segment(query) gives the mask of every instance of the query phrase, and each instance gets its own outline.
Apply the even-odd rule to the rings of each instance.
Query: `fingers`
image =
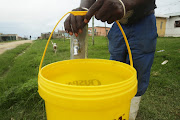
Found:
[[[106,0],[99,0],[92,5],[85,17],[85,18],[84,22],[87,23],[88,23],[92,16],[95,14],[95,16],[97,20],[101,20],[103,22],[107,21],[109,24],[115,22],[113,21],[118,20],[122,18],[124,13],[123,12],[123,8],[121,4],[120,5],[119,1],[108,0],[104,1]]]
[[[79,33],[82,33],[82,30],[86,24],[87,23],[82,22],[84,21],[84,16],[73,16],[72,14],[68,16],[64,23],[65,31],[71,35],[73,35],[73,33],[74,33],[76,37],[77,37]]]
[[[78,31],[77,26],[76,22],[77,24],[76,17],[71,14],[70,17],[71,15],[71,24],[73,32],[75,35],[76,36],[78,36]]]
[[[106,10],[104,10],[103,6],[99,9],[99,11],[96,13],[95,17],[97,20],[100,20],[104,22],[104,19],[106,19],[107,16],[106,16]],[[105,18],[103,19],[103,18]]]
[[[89,10],[85,16],[85,18],[84,22],[87,23],[88,23],[92,16],[100,9],[103,4],[104,0],[99,0],[97,1],[91,6]]]
[[[103,16],[101,20],[103,22],[108,21],[110,17],[111,19],[112,15],[110,14],[106,14],[108,15]]]
[[[87,24],[88,23],[82,22],[81,25],[82,30]]]
[[[95,16],[97,20],[101,20],[103,22],[107,21],[112,15],[111,12],[108,11],[111,11],[109,6],[107,4],[103,4],[102,6],[95,15]]]
[[[75,35],[77,37],[79,33],[82,33],[82,30],[86,24],[83,22],[84,18],[83,16],[73,16],[72,14],[71,19],[71,23],[73,24],[71,24],[73,32]]]
[[[116,16],[117,20],[121,19],[124,15],[123,10],[121,9],[117,9],[119,10],[116,10],[114,14],[116,14]]]
[[[78,34],[78,33],[82,33],[82,30],[86,24],[82,21],[84,21],[84,16],[75,16],[71,14],[66,18],[66,19],[64,23],[64,25],[65,31],[71,35],[73,35],[73,32],[77,38]],[[85,11],[81,8],[75,8],[77,9],[73,9],[72,11]]]
[[[65,31],[71,35],[74,33],[72,33],[71,24],[71,16],[69,15],[65,21],[64,23]]]
[[[116,19],[117,21],[117,18],[113,16],[112,17],[108,19],[107,23],[110,24],[114,22]]]
[[[122,14],[121,13],[117,13],[119,14],[116,13],[120,11],[116,11],[112,14],[111,15],[107,20],[107,23],[110,24],[117,20],[119,20],[121,18]]]
[[[76,16],[77,25],[78,33],[82,33],[82,29],[85,27],[81,25],[83,24],[81,23],[85,23],[83,22],[84,20],[84,16]]]
[[[117,10],[113,13],[115,14],[112,14],[112,16],[108,18],[107,23],[110,24],[117,20],[119,20],[123,17],[123,13],[121,9]]]

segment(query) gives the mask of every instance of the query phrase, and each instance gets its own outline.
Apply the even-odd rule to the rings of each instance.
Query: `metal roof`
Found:
[[[169,18],[169,16],[168,15],[156,14],[155,15],[156,17],[163,18]]]
[[[164,14],[170,17],[180,16],[180,12],[176,12],[174,13],[173,13]]]

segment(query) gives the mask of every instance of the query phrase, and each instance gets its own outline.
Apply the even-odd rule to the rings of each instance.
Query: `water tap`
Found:
[[[78,39],[74,39],[73,42],[73,52],[74,50],[73,54],[75,55],[78,55],[80,52],[80,44]]]

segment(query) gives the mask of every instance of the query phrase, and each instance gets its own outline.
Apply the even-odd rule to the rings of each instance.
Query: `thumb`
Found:
[[[104,1],[103,0],[99,0],[95,2],[90,8],[85,16],[84,22],[87,23],[88,23],[92,16],[100,9],[103,4]]]

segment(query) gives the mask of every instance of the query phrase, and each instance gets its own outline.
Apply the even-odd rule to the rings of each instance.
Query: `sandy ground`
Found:
[[[9,50],[14,48],[18,46],[19,45],[26,43],[31,43],[34,41],[32,40],[22,40],[20,41],[16,41],[4,43],[0,43],[0,54],[4,53],[6,50]]]

